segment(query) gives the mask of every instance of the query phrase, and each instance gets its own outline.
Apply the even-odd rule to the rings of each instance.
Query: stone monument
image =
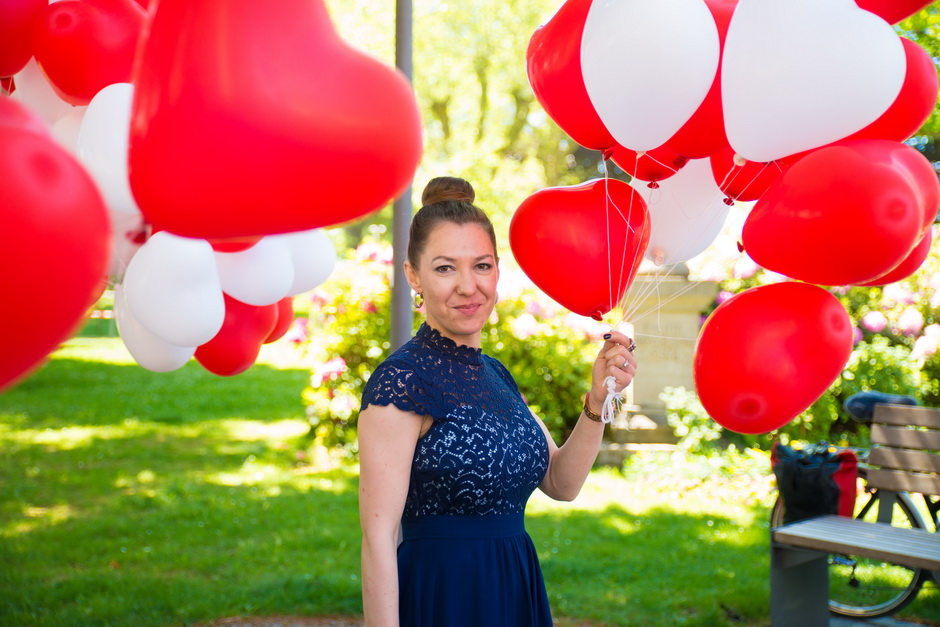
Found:
[[[665,405],[658,395],[667,387],[683,387],[694,390],[692,367],[695,342],[701,327],[701,314],[715,298],[718,288],[717,283],[689,281],[686,264],[679,264],[667,270],[645,260],[626,299],[631,315],[624,327],[627,334],[633,334],[637,343],[636,354],[641,363],[636,378],[625,392],[625,401],[604,442],[598,461],[602,464],[619,466],[630,452],[639,446],[668,448],[676,443],[676,438],[666,419]]]

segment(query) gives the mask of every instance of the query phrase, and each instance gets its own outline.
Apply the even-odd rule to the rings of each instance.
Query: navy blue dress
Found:
[[[402,521],[403,541],[398,550],[400,627],[551,627],[552,620],[536,550],[523,525],[524,508],[529,497],[542,480],[548,467],[548,446],[544,433],[528,409],[510,373],[502,364],[475,348],[459,345],[423,324],[416,335],[379,366],[366,384],[361,406],[388,405],[433,418],[433,425],[417,442]]]

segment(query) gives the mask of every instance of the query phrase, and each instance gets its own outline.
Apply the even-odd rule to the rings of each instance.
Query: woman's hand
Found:
[[[631,382],[636,374],[637,362],[633,352],[635,345],[634,340],[620,332],[613,330],[605,336],[605,342],[600,350],[592,368],[592,382],[589,398],[590,408],[598,413],[603,406],[608,393],[606,381],[608,376],[612,376],[615,381],[615,391],[619,392]]]

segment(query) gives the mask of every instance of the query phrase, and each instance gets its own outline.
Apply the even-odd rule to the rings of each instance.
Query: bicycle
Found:
[[[829,555],[829,609],[832,614],[855,618],[877,618],[895,613],[913,601],[926,581],[931,578],[940,584],[940,573],[902,566],[879,560],[849,555]],[[896,496],[890,522],[892,526],[929,529],[912,495],[906,492],[898,492]],[[855,518],[873,522],[878,521],[881,496],[878,489],[871,489],[866,484],[863,497],[856,499]],[[939,530],[938,521],[940,499],[921,495],[935,532]],[[859,479],[864,483],[867,479],[867,449],[847,447],[854,451],[859,460]],[[771,513],[770,526],[774,528],[783,524],[783,501],[779,494]],[[860,393],[877,395],[876,400],[881,403],[916,404],[911,398],[875,393]],[[847,401],[844,408],[852,418],[864,423],[871,421],[870,406],[867,416]]]

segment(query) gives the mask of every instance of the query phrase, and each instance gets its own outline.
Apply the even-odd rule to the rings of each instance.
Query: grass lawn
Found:
[[[189,625],[234,615],[360,615],[357,468],[309,447],[300,395],[309,375],[298,358],[274,344],[251,371],[233,378],[217,378],[193,363],[174,373],[153,374],[132,363],[117,338],[76,338],[63,347],[44,368],[0,398],[0,625],[115,625],[152,626]],[[773,494],[768,474],[750,468],[718,469],[699,459],[652,456],[623,473],[596,470],[576,503],[554,503],[537,492],[530,503],[526,522],[540,554],[553,610],[562,625],[589,622],[605,626],[769,625],[768,510]],[[940,598],[931,585],[902,616],[940,624]]]

